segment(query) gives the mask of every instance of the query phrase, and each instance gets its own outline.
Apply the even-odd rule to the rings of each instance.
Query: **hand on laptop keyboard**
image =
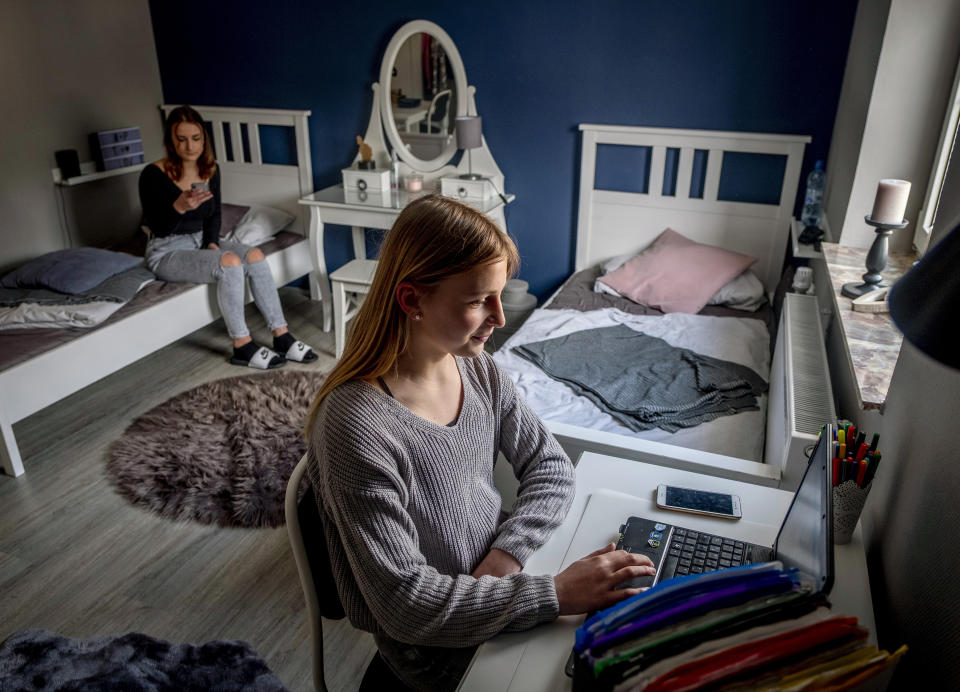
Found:
[[[554,577],[556,591],[561,615],[578,614],[609,607],[625,598],[635,595],[640,589],[617,589],[626,581],[639,577],[652,577],[656,571],[650,558],[642,554],[632,554],[622,550],[615,550],[615,544],[611,543],[603,548],[573,563],[562,572]]]

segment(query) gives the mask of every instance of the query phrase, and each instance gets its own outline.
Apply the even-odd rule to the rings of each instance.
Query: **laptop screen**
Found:
[[[834,570],[833,559],[833,499],[830,478],[833,425],[826,425],[816,447],[779,532],[775,545],[776,557],[788,568],[794,567],[816,580],[815,589],[827,594],[832,586]]]

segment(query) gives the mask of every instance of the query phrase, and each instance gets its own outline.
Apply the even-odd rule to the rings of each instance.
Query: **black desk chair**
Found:
[[[298,491],[308,465],[308,457],[304,454],[292,473],[287,486],[285,498],[285,516],[288,533],[306,603],[311,633],[314,687],[319,692],[327,692],[324,676],[323,641],[322,618],[337,620],[343,619],[345,615],[332,572],[323,527],[322,517],[318,509],[312,484],[298,501]],[[396,678],[378,652],[368,666],[361,683],[360,690],[403,690],[407,689],[400,680]]]

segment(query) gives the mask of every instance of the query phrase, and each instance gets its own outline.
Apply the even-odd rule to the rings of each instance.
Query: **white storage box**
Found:
[[[487,179],[483,178],[476,180],[472,180],[454,177],[445,177],[441,179],[441,193],[445,196],[463,200],[483,200],[489,198],[492,194],[492,186]]]
[[[390,191],[390,173],[389,169],[362,169],[350,168],[342,170],[343,183],[346,190],[359,190],[369,192],[377,192]]]

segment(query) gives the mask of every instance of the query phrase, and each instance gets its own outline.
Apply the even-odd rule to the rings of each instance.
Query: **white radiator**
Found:
[[[785,293],[771,370],[764,461],[781,469],[781,489],[793,490],[798,486],[808,461],[808,455],[816,441],[821,426],[836,421],[831,382],[816,297],[811,295]]]

